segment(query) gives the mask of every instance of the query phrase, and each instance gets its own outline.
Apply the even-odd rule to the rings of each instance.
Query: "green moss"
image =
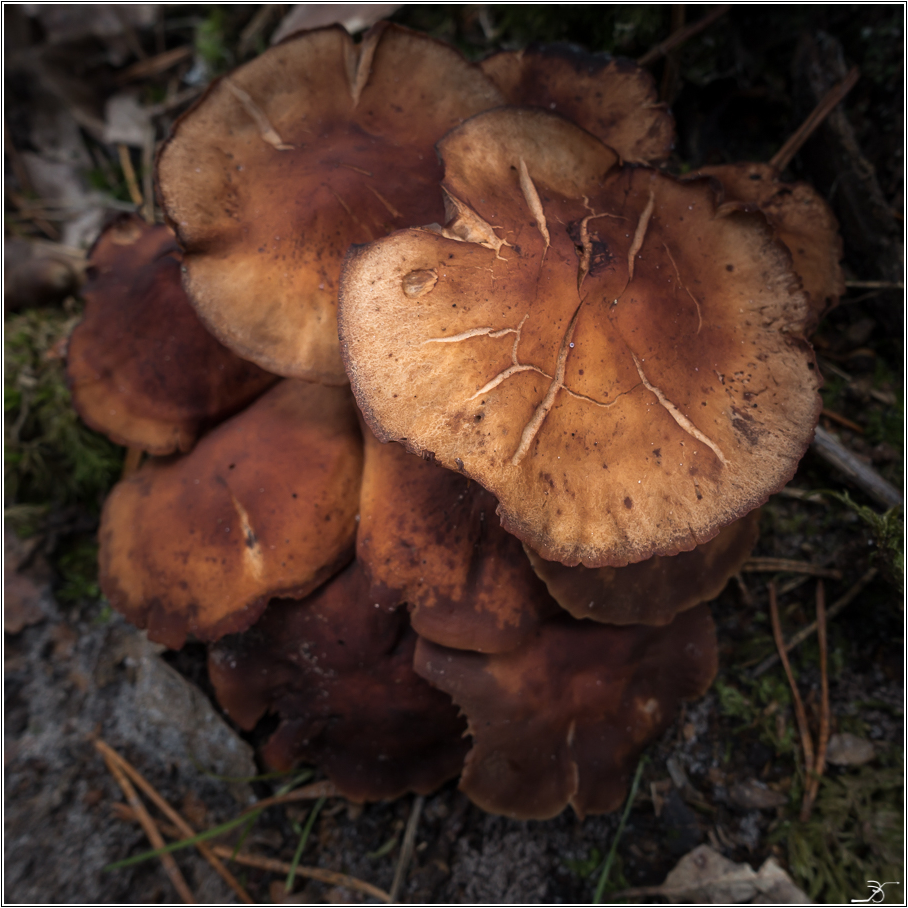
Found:
[[[5,509],[26,505],[43,506],[81,503],[95,509],[121,472],[122,450],[100,435],[89,430],[75,413],[66,384],[61,348],[80,315],[74,308],[69,310],[32,310],[7,319],[5,327],[4,450]]]
[[[817,902],[843,903],[868,897],[867,880],[900,881],[900,887],[888,886],[887,901],[900,900],[905,881],[903,858],[903,777],[902,758],[899,752],[889,761],[895,765],[867,766],[833,777],[824,777],[810,820],[806,824],[796,820],[782,824],[772,837],[778,842],[787,841],[790,870],[796,882]]]

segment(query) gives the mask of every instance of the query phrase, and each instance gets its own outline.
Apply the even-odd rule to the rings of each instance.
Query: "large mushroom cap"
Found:
[[[533,632],[540,619],[558,609],[533,571],[519,541],[501,528],[495,513],[497,501],[480,486],[461,475],[420,459],[397,444],[381,445],[366,428],[360,522],[357,534],[357,557],[371,578],[374,594],[410,604],[412,626],[423,637],[446,646],[483,652],[499,652],[514,648]]]
[[[88,278],[83,293],[86,302],[85,317],[74,331],[68,345],[67,371],[75,407],[86,424],[120,444],[137,447],[156,455],[189,450],[202,432],[241,409],[277,379],[230,352],[205,329],[186,297],[181,281],[181,254],[172,231],[164,225],[148,226],[137,215],[119,215],[103,232],[90,252]]]
[[[757,209],[763,213],[791,254],[795,270],[800,278],[808,298],[811,320],[807,327],[812,328],[827,310],[835,306],[845,291],[844,277],[840,264],[843,255],[838,223],[829,205],[815,189],[805,183],[783,183],[778,172],[771,164],[739,163],[700,168],[692,177],[708,176],[720,181],[727,204],[749,210]]]
[[[412,666],[416,635],[408,624],[406,610],[375,606],[368,581],[357,561],[307,599],[299,602],[275,600],[252,630],[222,640],[210,649],[209,670],[219,701],[242,728],[250,729],[268,711],[277,713],[282,722],[262,751],[268,766],[288,770],[301,760],[319,764],[346,797],[359,801],[397,797],[409,790],[426,794],[459,773],[468,745],[463,738],[464,724],[447,696],[434,689],[415,673]]]
[[[362,442],[349,390],[285,380],[244,411],[205,436],[188,456],[171,462],[151,462],[115,487],[105,503],[99,534],[100,584],[112,606],[158,641],[179,649],[189,632],[206,642],[247,628],[259,617],[269,598],[279,595],[304,596],[352,557],[362,469]]]
[[[548,819],[570,804],[580,816],[618,809],[640,751],[669,725],[681,700],[703,694],[717,671],[717,651],[714,627],[707,606],[701,605],[678,615],[669,626],[658,628],[635,625],[619,627],[576,620],[563,614],[541,626],[524,646],[506,654],[486,655],[447,649],[420,639],[413,661],[417,672],[451,696],[467,717],[474,747],[467,756],[460,787],[474,802],[487,811],[524,819]]]
[[[717,596],[750,555],[759,535],[759,510],[754,511],[724,528],[714,538],[690,551],[667,557],[655,556],[645,561],[620,567],[587,568],[581,565],[570,567],[544,559],[527,547],[527,554],[534,569],[556,601],[576,618],[585,618],[616,625],[634,624],[663,625],[671,622],[676,614]]]
[[[498,87],[510,105],[538,107],[558,113],[595,135],[620,154],[623,160],[633,163],[654,163],[668,158],[674,141],[674,122],[664,103],[660,105],[652,74],[630,61],[599,53],[592,54],[569,44],[530,45],[521,51],[500,51],[481,62],[480,66]]]
[[[337,280],[349,244],[366,242],[401,227],[443,219],[437,188],[440,172],[433,145],[448,130],[476,112],[501,103],[500,94],[482,72],[453,49],[426,36],[384,23],[372,29],[358,47],[339,25],[294,36],[217,82],[177,124],[158,161],[158,178],[162,204],[185,250],[186,287],[202,318],[216,336],[241,355],[278,374],[339,384],[346,381],[337,343],[336,316]]]
[[[572,124],[537,110],[501,109],[478,115],[448,135],[439,147],[446,168],[443,186],[451,217],[443,231],[407,230],[350,252],[342,280],[339,319],[342,346],[359,406],[374,432],[476,479],[499,499],[502,524],[547,559],[592,567],[615,566],[689,550],[764,501],[789,480],[812,435],[820,407],[815,359],[802,335],[807,309],[787,255],[761,216],[735,212],[720,217],[708,181],[685,184],[650,169],[618,166],[615,153]]]

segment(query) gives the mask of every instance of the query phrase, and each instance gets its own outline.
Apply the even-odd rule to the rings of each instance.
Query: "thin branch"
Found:
[[[418,823],[425,799],[423,795],[418,795],[414,799],[408,819],[401,850],[390,892],[390,901],[396,902],[403,884],[407,870],[411,861],[414,850]]]
[[[773,633],[779,656],[786,674],[793,697],[793,703],[804,755],[806,774],[810,773],[814,765],[814,748],[807,721],[805,709],[789,662],[782,634],[779,618],[776,591],[774,583],[770,582],[769,587],[769,602]]]
[[[675,32],[666,40],[658,44],[637,60],[638,65],[647,66],[664,56],[711,25],[731,8],[731,4],[721,4],[714,7],[708,14],[698,21]]]
[[[825,460],[843,473],[869,496],[888,509],[903,504],[903,498],[901,492],[876,472],[872,467],[860,460],[846,448],[829,432],[819,425],[816,429],[812,448]]]
[[[95,746],[102,756],[110,772],[119,785],[153,847],[159,849],[165,847],[164,840],[154,821],[141,801],[120,764],[103,742],[96,741]],[[175,861],[170,854],[162,854],[160,858],[165,871],[179,894],[186,904],[196,904],[195,899]]]
[[[782,572],[806,574],[834,579],[841,579],[841,571],[824,567],[806,562],[788,559],[763,557],[752,557],[741,567],[743,572]]]
[[[128,190],[132,201],[137,207],[141,207],[143,203],[143,197],[138,185],[136,174],[131,159],[128,147],[120,142],[117,146],[120,164],[126,181]]]
[[[872,567],[838,600],[830,607],[825,616],[827,621],[839,614],[846,606],[850,604],[877,575],[877,569]],[[818,628],[817,622],[813,622],[792,637],[790,641],[784,647],[786,653],[791,651],[814,633]],[[751,675],[752,678],[756,678],[774,665],[780,659],[778,655],[774,654],[768,657],[755,668]]]
[[[828,674],[827,666],[828,658],[826,627],[825,594],[823,583],[821,579],[817,585],[816,597],[817,629],[820,658],[821,698],[820,725],[815,763],[802,804],[800,815],[801,822],[808,822],[818,792],[820,780],[825,769],[826,753],[830,730],[830,716]]]
[[[857,82],[860,74],[859,69],[855,65],[842,81],[830,89],[797,130],[789,138],[768,163],[780,173],[785,170],[792,159],[815,130],[844,98]]]
[[[265,808],[287,803],[291,803],[302,800],[315,800],[323,797],[327,798],[339,796],[336,787],[329,781],[319,781],[282,795],[278,795],[260,800],[243,811],[240,817],[259,812]]]
[[[297,866],[296,875],[332,885],[339,886],[358,891],[387,903],[392,901],[389,893],[373,885],[342,873],[319,868]],[[270,871],[285,876],[290,872],[290,864],[273,859],[241,852],[234,854],[233,847],[226,845],[213,845],[212,849],[216,855],[243,865]]]
[[[97,739],[94,745],[109,763],[112,759],[146,795],[171,822],[183,837],[191,837],[196,834],[192,827],[185,820],[128,761],[101,739]],[[200,842],[196,846],[201,854],[244,903],[253,904],[253,900],[230,872],[218,859],[207,845]],[[166,857],[173,860],[168,854]]]

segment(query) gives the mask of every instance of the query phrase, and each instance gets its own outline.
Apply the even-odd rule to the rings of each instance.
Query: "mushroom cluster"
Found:
[[[550,818],[570,804],[579,815],[616,809],[640,750],[671,723],[679,702],[705,693],[718,667],[715,630],[706,604],[741,566],[757,538],[756,508],[791,478],[819,417],[819,378],[806,335],[821,308],[838,292],[836,233],[821,199],[766,172],[763,193],[740,187],[740,169],[679,180],[656,168],[670,150],[674,125],[646,73],[629,63],[558,47],[499,53],[477,66],[437,40],[382,22],[357,44],[338,26],[299,33],[214,84],[175,127],[158,160],[158,191],[169,226],[146,230],[130,219],[112,227],[93,251],[88,316],[71,349],[71,375],[81,411],[93,425],[156,456],[113,489],[101,517],[101,584],[112,605],[157,640],[178,648],[190,636],[209,644],[209,674],[224,710],[245,730],[271,712],[280,722],[261,753],[273,768],[316,762],[348,797],[361,801],[426,791],[459,774],[461,789],[486,810],[522,818]],[[104,288],[115,283],[124,313],[103,316],[99,340],[87,327]],[[100,411],[125,410],[128,425],[150,425],[150,440],[107,422],[88,407],[105,389]],[[122,338],[164,324],[168,330],[135,351]],[[125,404],[124,389],[156,376],[141,392],[155,406]],[[153,314],[178,302],[196,314],[178,321]],[[207,347],[190,379],[188,349]]]

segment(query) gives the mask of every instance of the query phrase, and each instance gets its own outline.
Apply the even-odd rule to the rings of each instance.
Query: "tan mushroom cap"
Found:
[[[120,444],[137,447],[157,456],[190,449],[201,433],[241,409],[278,378],[233,354],[205,329],[189,302],[182,287],[180,271],[181,254],[172,231],[164,225],[149,226],[138,216],[124,213],[103,231],[90,253],[88,279],[83,292],[86,303],[84,320],[75,328],[68,345],[67,369],[74,405],[85,423]]]
[[[262,396],[250,407],[203,438],[189,455],[174,461],[151,462],[114,488],[104,506],[99,534],[100,584],[111,605],[155,640],[174,648],[181,648],[189,632],[205,642],[247,628],[260,616],[269,598],[277,595],[304,596],[352,557],[362,468],[362,442],[349,390],[286,380]]]
[[[691,549],[764,501],[789,480],[810,440],[821,407],[813,353],[801,335],[807,306],[786,254],[761,216],[735,212],[720,217],[708,182],[682,183],[650,169],[617,166],[614,153],[578,127],[540,111],[501,109],[476,116],[440,143],[450,221],[442,231],[408,230],[350,252],[342,280],[339,315],[341,341],[354,393],[367,422],[381,440],[401,440],[409,449],[474,478],[498,498],[502,524],[546,559],[591,567],[616,566]]]
[[[528,548],[527,554],[535,571],[545,583],[551,596],[574,617],[616,625],[641,624],[661,626],[670,623],[677,613],[715,598],[748,558],[759,536],[759,511],[755,510],[719,531],[716,537],[690,551],[667,557],[655,556],[645,561],[617,568],[607,567],[592,569],[581,566],[567,567],[557,562],[545,560]]]
[[[501,95],[481,71],[452,48],[426,36],[384,22],[372,29],[358,46],[339,25],[294,36],[215,83],[176,126],[158,161],[158,180],[163,207],[185,250],[186,288],[205,324],[231,349],[274,373],[336,384],[347,383],[337,344],[336,301],[338,276],[347,246],[380,237],[398,228],[443,218],[437,187],[441,173],[433,145],[451,128],[475,113],[501,103]]]
[[[548,819],[570,804],[579,816],[616,810],[624,798],[628,779],[643,748],[669,725],[681,700],[700,696],[710,685],[717,669],[717,649],[714,626],[707,606],[701,605],[677,615],[671,625],[661,628],[634,625],[619,627],[576,620],[563,614],[547,623],[520,649],[500,655],[485,655],[442,648],[420,639],[413,662],[417,672],[451,696],[467,717],[474,745],[465,762],[460,788],[483,810],[520,819]]]
[[[366,429],[360,521],[357,537],[357,558],[366,568],[376,599],[388,598],[411,605],[411,624],[420,636],[446,646],[483,652],[499,652],[513,649],[528,637],[541,619],[558,609],[532,568],[519,541],[502,529],[495,513],[497,501],[480,486],[461,475],[425,461],[396,444],[383,445]]]
[[[674,140],[674,121],[665,104],[659,103],[654,79],[649,72],[631,61],[602,54],[592,54],[568,44],[533,45],[521,51],[501,51],[481,62],[481,67],[497,86],[511,105],[539,107],[559,114],[587,130],[617,151],[623,160],[632,163],[656,163],[669,157]]]
[[[356,801],[395,798],[409,791],[426,794],[459,773],[469,744],[463,738],[465,724],[448,697],[417,676],[412,667],[416,638],[403,608],[374,607],[367,578],[356,561],[304,601],[274,600],[254,627],[244,633],[225,638],[210,649],[208,670],[220,704],[243,729],[251,729],[266,712],[277,713],[281,723],[262,750],[266,764],[275,769],[288,770],[302,760],[322,767],[344,796]]]
[[[812,329],[826,311],[835,306],[845,291],[844,277],[840,264],[843,254],[839,225],[829,205],[818,192],[806,183],[785,183],[781,181],[779,172],[769,164],[739,163],[700,168],[693,176],[711,176],[720,182],[728,205],[762,212],[792,255],[794,267],[807,294],[810,312],[808,328]]]

